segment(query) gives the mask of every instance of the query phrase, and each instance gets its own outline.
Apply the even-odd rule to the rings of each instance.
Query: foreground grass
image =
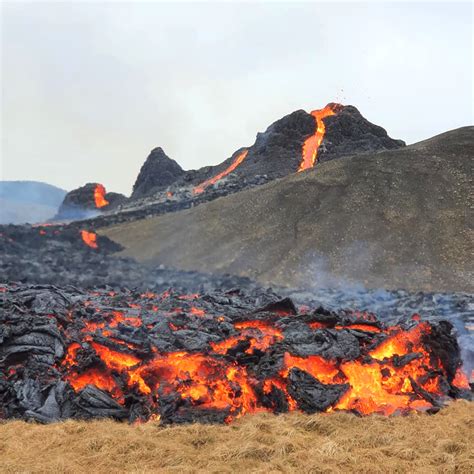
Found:
[[[248,416],[229,426],[194,425],[165,427],[153,422],[135,426],[109,421],[82,422],[70,421],[45,426],[21,422],[7,422],[0,425],[0,472],[39,472],[43,473],[60,472],[203,472],[316,472],[453,472],[474,473],[474,455],[473,451],[474,427],[473,404],[459,400],[435,415],[415,414],[405,417],[389,417],[373,416],[361,418],[345,413],[326,415],[304,415],[299,413],[277,416],[268,414]]]

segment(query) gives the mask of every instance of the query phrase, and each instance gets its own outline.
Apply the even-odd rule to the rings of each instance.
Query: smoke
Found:
[[[413,314],[418,313],[424,319],[431,321],[447,320],[453,325],[461,351],[465,373],[470,374],[474,367],[474,295],[466,293],[417,292],[400,289],[387,290],[381,287],[369,287],[364,276],[373,274],[375,262],[374,253],[366,242],[356,241],[341,250],[341,263],[335,270],[330,257],[314,251],[306,255],[305,264],[306,271],[305,290],[297,291],[288,290],[287,294],[300,304],[320,305],[331,310],[347,309],[371,312],[383,320],[395,323],[408,320]],[[407,275],[413,269],[407,268],[403,269],[398,268],[394,269]]]

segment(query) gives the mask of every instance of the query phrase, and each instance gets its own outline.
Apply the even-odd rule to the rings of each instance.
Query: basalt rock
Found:
[[[280,178],[296,172],[301,165],[304,142],[316,133],[319,124],[314,116],[302,110],[298,110],[272,123],[265,132],[258,133],[255,142],[252,146],[239,148],[227,159],[218,165],[204,167],[197,170],[184,171],[159,148],[152,151],[142,168],[135,184],[132,199],[128,206],[127,219],[138,219],[144,210],[136,207],[146,208],[153,215],[186,208]],[[367,121],[355,107],[330,104],[336,111],[335,115],[324,117],[323,121],[327,126],[319,151],[321,161],[326,161],[352,154],[398,148],[405,145],[403,141],[390,138],[384,129]],[[166,201],[171,195],[173,203],[179,202],[180,206],[166,206]],[[153,201],[148,207],[145,197],[153,196]],[[117,220],[114,216],[107,216],[109,224]]]
[[[323,162],[349,155],[353,155],[361,153],[395,149],[406,146],[404,141],[390,138],[385,129],[380,126],[373,124],[364,118],[356,107],[352,106],[343,106],[335,115],[329,116],[324,119],[326,130],[323,142],[318,153],[318,161]]]
[[[185,172],[178,163],[167,156],[161,147],[157,147],[151,151],[141,169],[133,187],[132,199],[142,198],[152,194],[176,182]]]

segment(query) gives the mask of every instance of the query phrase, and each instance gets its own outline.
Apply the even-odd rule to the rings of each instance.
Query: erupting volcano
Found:
[[[206,188],[211,185],[214,184],[221,179],[235,170],[245,159],[248,153],[248,149],[246,149],[238,154],[230,166],[220,173],[210,178],[194,188],[194,194],[199,194],[205,191]]]
[[[105,198],[106,191],[104,186],[101,184],[97,184],[94,190],[94,197],[95,205],[97,208],[101,208],[106,206],[110,204],[109,203]]]
[[[329,116],[334,115],[344,107],[340,104],[334,103],[330,103],[322,109],[312,111],[311,114],[316,120],[316,128],[315,133],[306,139],[303,145],[302,154],[302,160],[298,169],[298,172],[314,167],[317,161],[318,150],[324,138],[326,130],[324,121],[323,119]]]
[[[170,290],[160,294],[101,289],[85,292],[70,288],[13,286],[1,289],[8,303],[3,318],[8,330],[0,351],[6,370],[0,375],[1,417],[21,417],[47,421],[71,417],[84,418],[107,416],[134,421],[160,418],[165,423],[197,421],[228,422],[247,413],[301,410],[308,413],[350,410],[362,415],[378,413],[387,415],[412,411],[438,409],[447,398],[466,395],[469,385],[462,371],[458,345],[449,322],[429,323],[416,316],[403,324],[385,325],[370,314],[355,312],[332,313],[321,309],[299,311],[289,299],[275,300],[274,296],[261,294],[260,301],[269,301],[262,307],[255,306],[256,299],[236,291],[203,295],[181,295]],[[21,398],[26,391],[30,394],[27,401]]]

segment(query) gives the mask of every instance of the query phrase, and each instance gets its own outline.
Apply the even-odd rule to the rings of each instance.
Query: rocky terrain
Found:
[[[369,287],[384,288],[400,288],[430,291],[473,291],[468,211],[472,203],[472,159],[474,147],[474,127],[464,127],[407,147],[374,153],[370,152],[321,163],[313,170],[291,175],[263,186],[235,194],[186,210],[135,222],[103,228],[99,232],[126,247],[122,254],[144,262],[160,263],[182,269],[234,274],[250,277],[264,284],[312,288],[357,282]]]
[[[156,215],[184,209],[269,182],[296,172],[301,168],[303,150],[313,146],[315,150],[307,150],[308,155],[314,153],[308,166],[346,156],[370,151],[394,149],[405,146],[404,141],[391,139],[384,129],[367,121],[355,107],[331,103],[323,109],[309,113],[302,110],[295,111],[271,124],[264,133],[257,133],[256,142],[252,146],[239,148],[227,159],[217,166],[206,166],[197,170],[183,170],[177,162],[168,157],[161,147],[153,149],[142,167],[133,187],[129,200],[115,193],[107,193],[108,205],[98,207],[93,201],[94,188],[98,183],[93,183],[72,191],[66,197],[55,219],[62,220],[95,218],[89,225],[95,226],[141,219]],[[321,142],[307,145],[306,141],[319,137]]]

